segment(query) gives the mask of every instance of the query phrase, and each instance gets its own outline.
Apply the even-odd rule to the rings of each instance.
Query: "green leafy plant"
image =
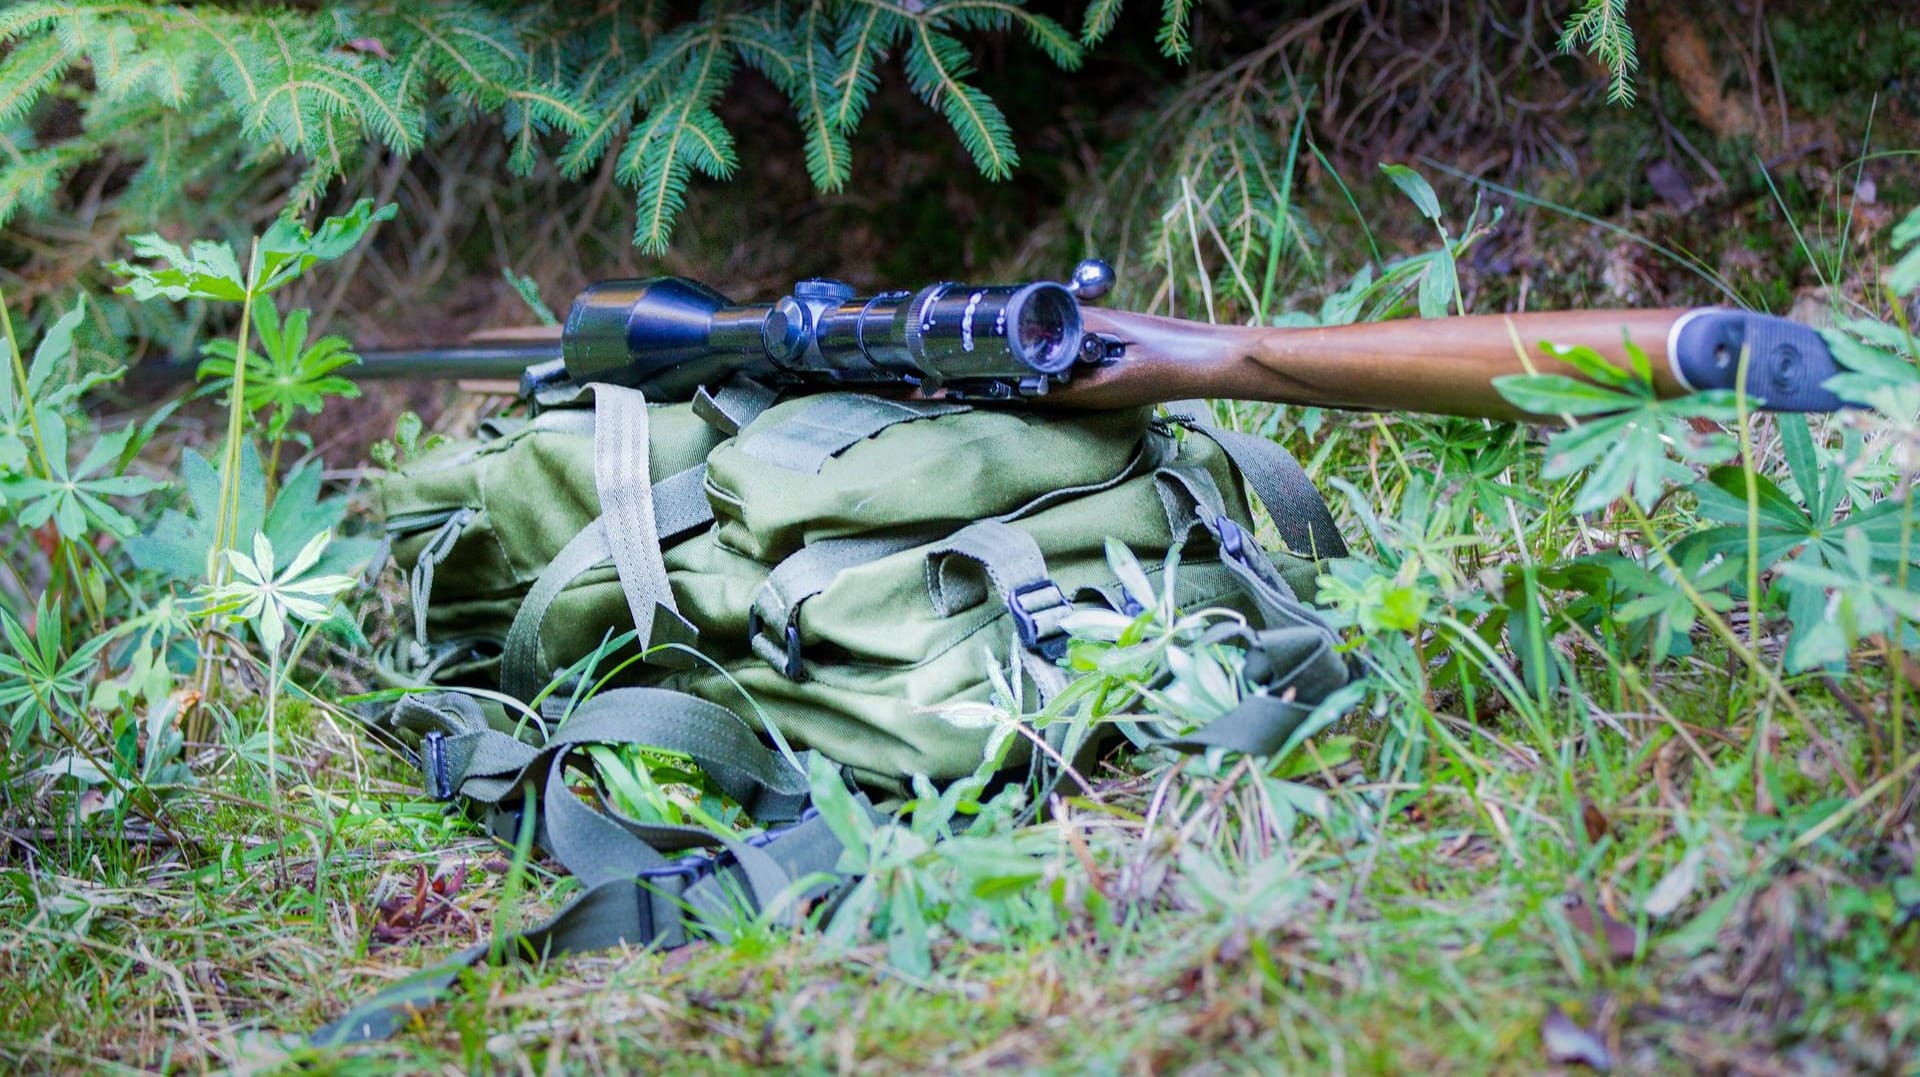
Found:
[[[1700,431],[1687,421],[1698,417],[1731,422],[1739,412],[1732,391],[1715,390],[1662,401],[1655,393],[1651,365],[1644,350],[1629,339],[1623,343],[1632,367],[1624,370],[1591,348],[1541,343],[1542,352],[1573,366],[1587,381],[1562,374],[1506,375],[1495,380],[1495,386],[1508,403],[1533,414],[1566,416],[1575,421],[1571,428],[1549,436],[1545,477],[1553,480],[1584,472],[1588,475],[1575,498],[1575,512],[1596,511],[1627,495],[1643,506],[1652,504],[1671,484],[1692,478],[1687,464],[1710,464],[1725,460],[1737,451],[1732,438],[1720,433]]]
[[[588,745],[586,749],[606,802],[628,818],[640,823],[703,827],[719,834],[740,834],[753,827],[752,821],[686,754],[636,745]]]
[[[373,443],[368,452],[375,463],[390,471],[401,469],[406,463],[444,443],[446,439],[437,433],[425,432],[423,421],[417,413],[404,410],[396,419],[393,438]]]
[[[319,262],[337,259],[355,247],[375,223],[391,218],[396,211],[391,205],[375,210],[370,199],[362,199],[346,214],[328,218],[314,231],[295,218],[281,216],[253,245],[244,272],[229,244],[198,240],[186,250],[156,235],[136,236],[130,241],[136,256],[154,261],[146,267],[122,260],[108,267],[126,280],[119,290],[141,299],[238,301],[242,306],[233,351],[248,358],[232,366],[221,489],[212,551],[226,550],[238,537],[239,491],[246,418],[251,415],[246,380],[253,363],[249,350],[255,301],[293,282]],[[226,562],[210,557],[206,574],[217,584],[224,578]]]
[[[303,626],[303,634],[331,617],[337,596],[355,584],[351,576],[313,574],[332,536],[324,531],[313,536],[284,567],[278,567],[272,541],[263,533],[254,534],[250,552],[233,549],[223,551],[233,569],[234,579],[228,583],[215,582],[202,592],[204,616],[209,619],[245,623],[251,627],[268,653],[268,683],[265,691],[267,754],[270,788],[278,789],[276,705],[281,694],[282,652],[290,624]]]
[[[222,479],[216,467],[193,449],[182,451],[181,471],[189,512],[172,509],[162,513],[150,528],[126,539],[124,544],[134,564],[174,581],[196,584],[206,581],[208,560],[216,550]],[[348,507],[343,499],[322,497],[320,467],[316,461],[297,466],[270,497],[259,456],[249,443],[242,447],[238,489],[240,507],[237,525],[246,534],[262,534],[275,549],[301,548],[316,536],[341,526]],[[350,573],[364,566],[374,553],[376,544],[368,539],[342,538],[329,542],[316,569],[329,573]]]
[[[941,935],[978,942],[1050,934],[1059,920],[1055,899],[1040,885],[1047,877],[1058,845],[1044,834],[1011,826],[1021,805],[1020,790],[1012,787],[983,802],[979,797],[987,781],[984,774],[954,782],[939,792],[922,776],[914,781],[915,796],[893,821],[876,817],[850,794],[836,767],[817,754],[812,757],[809,781],[816,808],[844,847],[836,870],[861,877],[837,904],[824,935],[828,944],[842,950],[871,938],[885,940],[889,964],[911,975],[924,976],[931,972],[933,944]]]
[[[0,607],[0,632],[5,638],[7,650],[0,653],[0,708],[7,708],[11,736],[11,752],[24,753],[34,737],[45,744],[55,736],[55,723],[71,722],[85,718],[87,690],[111,637],[103,634],[70,646],[64,619],[58,604],[49,604],[44,594],[34,608],[32,632]]]
[[[266,475],[277,476],[281,446],[297,411],[319,414],[327,397],[355,398],[361,395],[356,384],[334,372],[361,361],[343,337],[328,335],[308,343],[309,310],[296,309],[282,320],[271,300],[257,306],[253,325],[262,346],[262,353],[248,352],[245,400],[249,412],[272,409],[265,426],[271,445]],[[235,346],[233,341],[218,340],[208,343],[198,374],[212,392],[231,387],[235,379]]]

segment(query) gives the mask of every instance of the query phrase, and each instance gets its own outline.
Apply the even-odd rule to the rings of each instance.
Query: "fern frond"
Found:
[[[36,2],[15,5],[6,11],[0,11],[0,44],[5,44],[28,33],[41,29],[69,10],[67,4],[44,2]]]
[[[737,15],[725,18],[721,25],[721,36],[732,43],[742,60],[787,92],[794,87],[800,75],[793,55],[801,47],[790,32],[769,15],[775,8],[769,8],[752,15]]]
[[[1076,70],[1084,60],[1084,50],[1074,35],[1054,19],[1028,10],[1012,0],[945,0],[927,10],[924,17],[931,21],[948,20],[954,26],[966,29],[1004,31],[1017,24],[1032,44],[1063,70]]]
[[[1631,105],[1636,97],[1632,77],[1639,65],[1633,31],[1627,19],[1627,0],[1583,0],[1582,8],[1570,15],[1559,40],[1560,50],[1570,53],[1583,48],[1608,68],[1610,75],[1608,100],[1615,105]]]
[[[644,121],[631,133],[616,170],[616,179],[636,189],[637,209],[635,243],[644,251],[658,255],[667,249],[674,221],[683,208],[690,174],[696,169],[713,178],[726,179],[738,164],[731,135],[708,105],[731,77],[731,60],[719,35],[711,35],[689,66],[671,99],[652,109]]]
[[[573,179],[584,174],[609,150],[614,140],[631,125],[635,112],[658,99],[689,56],[703,43],[697,26],[689,26],[659,40],[646,60],[605,91],[595,105],[597,120],[577,133],[562,153],[559,162],[563,174]]]
[[[85,161],[94,152],[89,145],[63,145],[37,149],[21,149],[10,139],[0,136],[0,226],[5,226],[19,212],[39,213],[45,210],[69,171]]]
[[[638,201],[637,242],[651,251],[663,249],[692,174],[726,178],[737,168],[737,150],[716,106],[742,64],[763,72],[791,102],[802,128],[808,174],[822,191],[843,189],[851,174],[851,136],[866,113],[889,53],[904,45],[906,73],[916,92],[944,116],[983,173],[1001,179],[1019,162],[1005,116],[975,84],[967,34],[1016,30],[1051,62],[1071,70],[1084,60],[1082,38],[1107,32],[1120,0],[1095,0],[1081,35],[1018,0],[706,0],[698,7],[648,0],[625,4],[513,4],[505,0],[341,0],[332,4],[196,4],[180,0],[0,0],[0,131],[27,119],[64,86],[79,112],[79,131],[52,148],[36,146],[30,136],[0,137],[0,210],[44,209],[79,166],[111,151],[132,170],[111,196],[131,220],[186,197],[206,206],[258,200],[263,181],[297,205],[310,204],[377,150],[405,157],[428,146],[437,124],[495,123],[507,142],[509,168],[530,171],[554,134],[565,140],[556,163],[573,178],[607,161]]]
[[[995,103],[983,92],[963,81],[973,70],[966,48],[957,40],[936,30],[925,20],[914,20],[914,37],[907,55],[906,68],[910,84],[923,99],[943,113],[982,173],[992,180],[1007,178],[1019,161],[1005,117]]]

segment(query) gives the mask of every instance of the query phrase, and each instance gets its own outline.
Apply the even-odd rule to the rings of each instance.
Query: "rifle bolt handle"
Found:
[[[1099,300],[1110,292],[1116,280],[1116,273],[1110,264],[1101,259],[1090,258],[1082,261],[1076,266],[1067,287],[1075,299],[1090,302]]]

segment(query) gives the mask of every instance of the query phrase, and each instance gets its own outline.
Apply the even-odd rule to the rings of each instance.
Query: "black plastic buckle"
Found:
[[[642,870],[636,877],[642,880],[655,880],[685,878],[690,885],[700,877],[721,867],[733,855],[723,847],[711,853],[685,855],[657,868]],[[809,807],[793,821],[783,826],[770,828],[742,839],[740,844],[754,848],[764,848],[776,840],[818,817],[818,809]]]
[[[1039,615],[1049,610],[1070,608],[1070,604],[1062,591],[1052,580],[1043,578],[1018,587],[1008,595],[1007,604],[1014,621],[1019,642],[1027,649],[1050,659],[1057,659],[1066,652],[1068,639],[1057,623],[1047,628],[1040,624]]]
[[[818,809],[810,806],[791,822],[779,827],[769,828],[743,839],[742,844],[755,848],[764,848],[779,838],[797,829],[818,817]]]
[[[797,624],[789,623],[784,626],[783,639],[784,664],[777,669],[792,682],[799,683],[805,681],[807,676],[801,653],[801,642]],[[765,624],[756,605],[748,609],[748,634],[750,642],[761,637]]]
[[[438,731],[429,731],[423,738],[421,746],[421,765],[426,781],[428,795],[439,801],[453,800],[456,794],[449,769],[444,746],[445,735]]]
[[[1244,564],[1246,560],[1246,532],[1223,513],[1215,518],[1215,529],[1218,543],[1223,556],[1236,562]]]
[[[661,867],[643,870],[639,872],[637,877],[642,880],[657,880],[677,878],[686,878],[689,884],[712,868],[715,862],[715,856],[706,854],[690,854],[676,859]]]

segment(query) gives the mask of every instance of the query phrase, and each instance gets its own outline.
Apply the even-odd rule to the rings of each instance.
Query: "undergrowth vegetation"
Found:
[[[1734,40],[1750,104],[1688,66],[1687,23],[1642,40],[1655,75],[1636,75],[1635,4],[1313,3],[1258,24],[1197,5],[821,2],[632,12],[618,6],[13,4],[0,11],[0,361],[0,1010],[0,1059],[16,1069],[501,1068],[1180,1069],[1223,1058],[1287,1070],[1900,1071],[1920,1049],[1919,614],[1913,486],[1920,469],[1920,185],[1912,181],[1920,29],[1889,15],[1860,91],[1770,60],[1854,55],[1844,31],[1759,8]],[[693,948],[481,969],[394,1042],[337,1055],[302,1037],[378,987],[562,905],[578,884],[417,793],[418,773],[354,711],[381,679],[373,657],[405,607],[363,519],[366,435],[339,432],[361,392],[351,338],[457,322],[641,264],[733,283],[803,276],[811,238],[879,276],[890,207],[951,227],[953,205],[1007,206],[959,180],[925,204],[910,191],[945,167],[895,156],[925,102],[978,173],[1002,178],[1022,161],[1000,103],[1152,64],[1159,73],[1111,123],[1047,112],[1020,172],[1072,177],[1041,223],[981,224],[1000,246],[900,252],[900,259],[1048,277],[1086,246],[1120,264],[1119,306],[1224,322],[1312,326],[1581,302],[1740,301],[1820,322],[1861,409],[1830,417],[1763,414],[1733,393],[1655,400],[1647,366],[1564,352],[1587,378],[1515,377],[1500,391],[1560,428],[1220,402],[1220,423],[1288,444],[1329,496],[1355,552],[1323,564],[1317,599],[1364,675],[1267,759],[1157,748],[1133,719],[1197,729],[1253,690],[1216,609],[1179,609],[1123,546],[1108,553],[1136,611],[1075,620],[1071,691],[1041,709],[1006,678],[994,700],[949,716],[997,730],[978,777],[915,792],[874,821],[823,768],[813,788],[862,881],[795,930],[749,917]],[[676,759],[603,754],[601,795],[640,818],[752,825]],[[1118,726],[1120,748],[1063,781],[1044,823],[1023,823],[1026,789],[988,780],[1008,751],[1060,721]],[[140,355],[203,339],[193,396],[156,406]],[[370,456],[399,469],[436,436],[388,398]],[[792,175],[734,138],[788,112]],[[791,235],[725,223],[783,181]],[[449,436],[481,411],[413,394]],[[876,175],[867,194],[850,162],[871,128]],[[701,196],[691,174],[736,180]]]

